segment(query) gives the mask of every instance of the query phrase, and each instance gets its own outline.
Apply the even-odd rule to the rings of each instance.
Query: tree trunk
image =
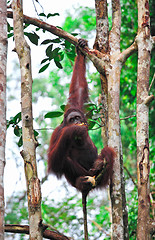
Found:
[[[14,0],[12,3],[13,14],[14,34],[16,51],[18,55],[20,63],[21,75],[21,89],[22,125],[23,150],[21,154],[24,160],[25,173],[27,185],[28,208],[29,212],[30,240],[42,240],[42,230],[41,209],[41,195],[40,182],[37,175],[36,155],[35,150],[37,144],[34,137],[33,126],[32,103],[32,81],[31,66],[31,62],[30,49],[24,37],[23,26],[23,16],[22,3],[18,0]]]
[[[137,37],[138,53],[138,63],[137,86],[137,129],[136,133],[137,141],[137,167],[138,189],[138,212],[137,235],[137,240],[146,240],[150,239],[149,234],[148,225],[149,227],[149,211],[150,207],[149,198],[149,139],[149,120],[148,116],[149,112],[149,108],[145,102],[145,101],[148,96],[149,85],[150,63],[150,56],[152,45],[151,46],[150,29],[149,6],[149,2],[146,0],[138,0],[138,33]]]
[[[104,54],[107,54],[109,45],[109,26],[108,17],[107,0],[97,0],[95,1],[96,17],[96,37],[95,42],[93,47],[99,51]],[[108,87],[107,78],[105,74],[100,74],[101,86],[101,94],[99,100],[99,102],[102,106],[101,112],[102,116],[102,120],[103,126],[101,130],[103,142],[104,146],[108,145]]]
[[[112,216],[112,226],[113,234],[112,232],[113,239],[129,239],[128,230],[128,216],[126,207],[125,190],[125,185],[123,169],[123,159],[121,142],[120,125],[119,109],[120,95],[120,74],[123,63],[120,57],[121,56],[120,49],[120,39],[121,17],[121,10],[119,1],[112,1],[112,17],[113,21],[112,28],[109,35],[109,27],[107,9],[107,0],[96,0],[95,3],[96,11],[97,27],[97,31],[96,38],[94,46],[97,50],[103,53],[102,58],[104,66],[104,74],[101,74],[101,83],[102,89],[101,102],[103,106],[103,116],[104,126],[103,130],[104,142],[110,146],[114,147],[116,152],[116,157],[114,165],[114,170],[111,187]]]
[[[3,179],[4,175],[5,157],[5,152],[6,132],[6,75],[7,55],[7,1],[5,0],[1,0],[0,3],[0,31],[0,240],[4,240],[4,184]]]
[[[121,152],[120,145],[121,141],[120,136],[120,119],[119,115],[120,99],[120,79],[121,65],[119,61],[116,61],[116,57],[120,54],[120,39],[121,17],[121,13],[120,2],[113,0],[112,3],[112,27],[109,38],[110,54],[111,66],[108,77],[108,128],[109,136],[108,145],[114,147],[116,154],[114,165],[114,171],[111,184],[111,191],[112,213],[112,239],[117,239],[124,240],[123,210],[122,187],[121,178],[121,170],[120,161],[121,157],[120,156]]]

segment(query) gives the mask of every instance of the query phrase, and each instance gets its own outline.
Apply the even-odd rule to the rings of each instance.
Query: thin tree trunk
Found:
[[[0,240],[4,240],[4,184],[3,180],[4,176],[5,156],[5,152],[6,132],[6,75],[7,55],[7,1],[5,0],[1,0],[0,3]]]
[[[105,65],[105,74],[101,74],[101,81],[102,91],[101,102],[103,105],[103,110],[104,118],[103,116],[104,125],[103,132],[104,142],[110,146],[114,147],[117,155],[114,166],[114,172],[112,180],[111,189],[112,213],[112,231],[113,229],[112,238],[115,239],[129,239],[128,230],[128,216],[126,206],[125,189],[125,185],[123,169],[123,158],[121,142],[120,125],[119,112],[120,90],[120,74],[123,63],[124,63],[122,58],[127,57],[127,49],[125,54],[120,53],[120,39],[121,17],[121,10],[119,1],[113,1],[112,3],[113,23],[111,31],[109,35],[109,29],[107,9],[107,0],[96,0],[95,3],[96,8],[97,28],[97,33],[95,42],[94,47],[102,53],[102,59]]]
[[[149,215],[150,206],[149,197],[150,192],[149,191],[149,130],[149,107],[145,103],[145,101],[148,96],[149,86],[150,64],[150,56],[152,45],[151,46],[150,29],[149,4],[148,0],[138,0],[138,33],[137,37],[138,53],[138,63],[137,86],[137,129],[136,133],[137,141],[137,167],[138,189],[138,212],[137,235],[137,240],[146,240],[150,239],[149,235],[149,231],[148,229],[150,216]]]
[[[120,161],[121,157],[120,140],[121,142],[120,135],[120,119],[119,115],[120,99],[120,78],[121,66],[120,62],[116,58],[120,53],[120,39],[121,17],[121,11],[120,4],[119,0],[118,1],[112,0],[112,27],[109,38],[110,53],[111,65],[111,69],[108,76],[108,126],[109,136],[108,145],[113,146],[116,152],[116,156],[114,164],[114,171],[111,184],[111,191],[112,213],[112,239],[116,240],[123,240],[124,238],[123,210],[122,188],[121,175],[121,168]]]
[[[42,240],[42,231],[41,208],[41,197],[40,182],[37,175],[36,155],[35,150],[37,144],[34,137],[33,126],[32,103],[32,81],[31,66],[31,62],[30,49],[24,37],[23,26],[23,17],[22,2],[18,0],[14,0],[12,3],[13,15],[14,33],[15,41],[15,45],[16,51],[18,55],[20,63],[21,75],[21,91],[22,125],[23,152],[22,150],[21,154],[24,160],[25,173],[27,185],[28,208],[29,212],[29,216],[30,238],[32,240]]]
[[[95,0],[96,18],[96,37],[94,45],[94,49],[96,49],[104,54],[107,54],[109,43],[109,26],[108,17],[107,0]],[[101,128],[103,142],[104,146],[108,145],[108,89],[107,78],[106,74],[102,74],[100,75],[101,85],[101,96],[100,94],[99,102],[102,106],[101,112],[102,116],[102,121],[103,125],[102,130]]]

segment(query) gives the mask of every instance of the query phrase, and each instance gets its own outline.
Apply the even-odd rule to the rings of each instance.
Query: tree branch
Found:
[[[47,23],[36,18],[28,17],[30,16],[23,15],[23,21],[28,24],[31,24],[40,28],[48,31],[49,32],[50,32],[55,35],[63,38],[67,40],[76,46],[78,45],[78,39],[71,34],[70,34],[63,30]],[[9,18],[13,18],[13,14],[12,11],[7,11],[7,17]]]
[[[130,173],[126,166],[123,166],[126,171],[128,175],[131,179],[133,183],[136,187],[137,189],[138,187],[137,183],[136,183],[134,178],[133,177]]]
[[[149,106],[151,102],[155,99],[155,96],[153,95],[148,96],[145,100],[144,103],[146,106]]]
[[[27,225],[18,225],[6,224],[5,227],[5,232],[16,233],[18,233],[29,234],[29,226]],[[43,225],[43,229],[45,227],[46,230],[43,231],[43,237],[47,239],[57,240],[61,239],[62,240],[68,240],[71,238],[66,237],[68,236],[63,235],[60,233],[56,231],[47,230],[46,228],[47,227]]]
[[[107,237],[110,237],[110,233],[109,235],[98,223],[93,220],[90,221],[96,226],[98,230],[103,232]]]
[[[155,79],[155,73],[154,73],[151,83],[149,87],[149,93],[150,91]]]
[[[23,21],[28,24],[31,24],[47,31],[50,32],[55,35],[61,37],[65,39],[71,43],[76,46],[78,45],[78,39],[71,34],[61,29],[47,23],[38,19],[29,17],[30,16],[23,15]],[[89,50],[89,48],[88,47],[82,48],[79,47],[81,52],[85,55],[91,60],[98,71],[99,73],[104,74],[105,72],[105,64],[101,57],[103,57],[101,53],[98,55],[100,55],[100,59],[98,56],[95,55],[99,52],[97,50],[95,51]],[[7,11],[7,16],[8,18],[12,18],[13,16],[12,11]]]
[[[135,115],[131,115],[123,118],[120,118],[120,120],[125,120],[131,118],[136,117],[136,113]]]
[[[136,42],[134,42],[130,47],[126,49],[121,53],[120,54],[118,57],[118,59],[122,64],[122,65],[126,62],[127,58],[131,56],[132,54],[138,50],[138,47]]]

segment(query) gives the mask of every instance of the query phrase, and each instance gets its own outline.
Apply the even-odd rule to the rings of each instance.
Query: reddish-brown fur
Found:
[[[85,57],[79,50],[75,61],[71,83],[69,93],[69,106],[73,107],[77,107],[81,109],[83,108],[83,104],[87,102],[88,100],[88,87],[85,75],[86,68],[85,65]]]
[[[76,58],[70,87],[69,96],[67,107],[64,117],[63,123],[55,129],[52,135],[48,152],[48,171],[54,173],[59,179],[63,174],[71,185],[83,192],[88,190],[90,187],[90,182],[87,181],[87,176],[93,176],[98,174],[102,170],[103,164],[103,159],[106,159],[107,164],[105,173],[98,187],[105,186],[112,174],[114,158],[115,156],[114,150],[112,148],[108,147],[103,148],[100,155],[98,155],[96,147],[90,138],[88,132],[87,121],[85,117],[83,107],[84,103],[88,101],[88,87],[85,75],[85,58],[83,54],[78,50],[78,54]]]

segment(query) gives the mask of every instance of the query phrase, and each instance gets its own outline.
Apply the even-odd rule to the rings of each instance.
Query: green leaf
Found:
[[[35,129],[34,131],[34,135],[36,138],[39,134],[39,131],[38,133]]]
[[[21,112],[19,112],[19,113],[15,115],[15,116],[10,118],[10,120],[7,120],[7,129],[10,125],[14,125],[13,126],[18,124],[21,120]]]
[[[31,25],[27,23],[24,24],[24,29],[25,29]]]
[[[60,38],[56,38],[56,39],[51,40],[51,42],[56,43],[60,43],[61,42]]]
[[[41,16],[46,17],[45,13],[40,13],[39,16]]]
[[[89,121],[88,129],[90,130],[95,126],[96,122],[94,121]]]
[[[65,41],[62,45],[64,45],[66,49],[69,49],[71,45],[71,43],[66,40]]]
[[[88,103],[84,103],[84,105],[89,107],[93,107],[97,108],[96,104],[89,102]]]
[[[38,41],[40,37],[34,32],[32,33],[25,32],[24,34],[26,35],[33,44],[38,45]]]
[[[41,44],[41,45],[45,45],[51,43],[53,41],[51,39],[48,39],[44,40]]]
[[[21,112],[18,113],[18,115],[17,113],[13,119],[15,124],[16,122],[16,124],[19,123],[21,120]]]
[[[8,36],[9,39],[11,37],[15,34],[13,33],[9,33]]]
[[[14,121],[11,116],[11,120],[9,122],[10,126],[12,124],[14,124]]]
[[[22,136],[21,136],[17,144],[20,148],[23,144]]]
[[[42,64],[49,60],[49,58],[46,58],[42,60],[41,63]]]
[[[48,64],[44,65],[39,71],[39,73],[43,72],[47,69],[50,64],[49,62]]]
[[[55,58],[54,61],[56,65],[59,69],[63,69],[63,68],[60,62],[59,61],[55,61]]]
[[[70,33],[74,36],[80,35],[77,33]]]
[[[47,16],[47,18],[55,16],[60,16],[59,13],[55,13],[53,14],[49,13]]]
[[[58,53],[60,49],[59,46],[57,49],[56,47],[53,51],[53,58],[56,58],[58,55]]]
[[[46,57],[47,55],[50,59],[50,61],[53,57],[53,53],[52,48],[53,50],[53,44],[52,44],[48,46],[46,50]]]
[[[59,107],[63,110],[64,113],[66,105],[64,104]]]
[[[8,30],[9,33],[12,29],[13,31],[13,27],[11,27],[11,26],[8,22],[7,24]]]
[[[64,113],[63,112],[53,111],[52,112],[48,112],[44,117],[45,118],[54,118],[62,116]]]
[[[101,116],[101,114],[99,113],[97,113],[93,115],[92,118],[94,120],[96,120],[100,118]]]
[[[14,134],[18,137],[22,136],[21,135],[21,128],[20,130],[19,126],[15,126],[14,130]]]
[[[64,57],[64,53],[62,52],[58,52],[58,53],[54,58],[54,60],[60,62],[58,61],[62,61]]]

